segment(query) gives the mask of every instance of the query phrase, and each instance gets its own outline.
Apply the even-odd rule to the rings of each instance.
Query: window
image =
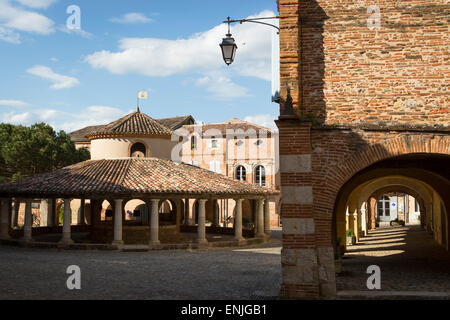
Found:
[[[211,141],[211,148],[213,149],[217,149],[218,147],[218,140],[214,139]]]
[[[212,171],[216,173],[221,174],[221,169],[220,162],[215,160],[210,162],[210,171]]]
[[[389,217],[390,215],[390,198],[386,196],[383,196],[378,202],[378,215],[380,216],[384,216]]]
[[[192,136],[191,139],[191,150],[197,150],[197,138],[196,136]]]
[[[130,157],[135,158],[142,158],[146,157],[146,148],[144,144],[140,143],[136,143],[132,145],[130,153]]]
[[[262,166],[257,166],[255,172],[255,183],[261,186],[265,187],[266,185],[266,177],[265,168]]]
[[[244,166],[238,166],[236,169],[236,174],[235,176],[236,180],[242,181],[246,181],[246,170]]]

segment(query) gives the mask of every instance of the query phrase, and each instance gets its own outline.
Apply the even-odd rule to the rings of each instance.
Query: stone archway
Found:
[[[373,132],[362,136],[354,132],[328,131],[313,130],[306,124],[299,125],[298,122],[287,120],[277,122],[280,132],[280,146],[282,191],[283,195],[282,214],[284,234],[282,259],[283,271],[283,283],[281,294],[285,297],[320,297],[335,296],[336,286],[334,270],[334,246],[336,239],[335,213],[337,200],[341,197],[347,183],[355,184],[348,192],[365,182],[376,177],[399,174],[391,172],[387,173],[388,169],[405,169],[401,174],[427,183],[440,193],[446,208],[450,207],[448,180],[445,176],[445,168],[443,164],[450,153],[448,136],[427,133],[402,135],[386,133],[383,140]],[[297,142],[292,142],[292,134],[307,136]],[[294,145],[304,152],[300,155],[292,155],[292,149]],[[385,172],[376,176],[370,176],[370,171],[376,168]],[[440,163],[436,168],[430,165],[434,160]],[[415,171],[411,177],[411,167],[424,169]],[[341,145],[336,143],[332,144],[328,141],[340,141]],[[356,175],[361,179],[351,181]],[[426,161],[427,167],[422,168]]]

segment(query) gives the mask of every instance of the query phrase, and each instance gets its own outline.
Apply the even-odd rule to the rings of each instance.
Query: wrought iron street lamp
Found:
[[[235,58],[236,52],[238,48],[232,35],[230,31],[230,23],[238,23],[243,24],[241,23],[247,22],[256,23],[265,25],[270,26],[277,29],[279,34],[280,30],[278,26],[264,22],[260,21],[261,20],[275,19],[279,19],[279,15],[275,17],[254,18],[250,19],[231,20],[229,16],[226,21],[222,22],[228,24],[228,32],[220,45],[222,52],[223,58],[225,62],[228,66],[232,64]]]
[[[230,32],[230,17],[228,17],[228,32],[220,45],[222,52],[223,58],[226,64],[229,65],[233,63],[237,49],[238,48],[235,42],[234,38],[232,38],[232,34]]]

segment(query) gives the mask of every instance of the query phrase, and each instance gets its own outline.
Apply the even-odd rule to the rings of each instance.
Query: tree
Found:
[[[16,126],[9,124],[0,124],[0,183],[4,183],[10,181],[16,181],[29,176],[54,170],[80,162],[90,159],[90,152],[86,149],[77,150],[74,145],[69,136],[63,131],[56,133],[51,126],[43,123],[38,123],[30,127]]]

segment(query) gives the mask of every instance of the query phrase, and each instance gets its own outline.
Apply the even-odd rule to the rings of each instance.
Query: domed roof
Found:
[[[90,132],[86,136],[91,139],[114,136],[128,136],[126,135],[141,136],[153,135],[162,136],[169,136],[172,134],[172,130],[145,114],[138,111],[132,113],[113,122]]]

